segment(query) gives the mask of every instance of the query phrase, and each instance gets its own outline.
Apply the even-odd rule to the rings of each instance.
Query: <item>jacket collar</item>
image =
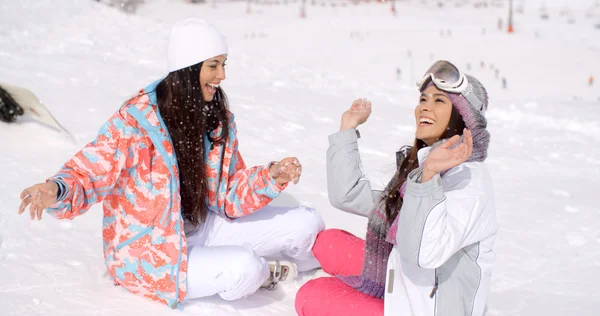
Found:
[[[419,165],[420,166],[422,165],[427,158],[431,151],[432,147],[428,146],[418,150],[417,154]]]
[[[122,115],[129,111],[129,109],[133,107],[140,111],[145,119],[144,126],[139,126],[143,129],[149,132],[152,131],[159,131],[162,127],[166,132],[166,126],[165,126],[159,111],[157,103],[156,88],[162,79],[160,79],[140,90],[139,90],[137,94],[133,96],[121,107]]]

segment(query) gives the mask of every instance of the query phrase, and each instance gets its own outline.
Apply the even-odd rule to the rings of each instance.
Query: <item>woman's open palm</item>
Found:
[[[18,213],[20,214],[24,212],[29,205],[30,215],[31,219],[36,219],[41,220],[43,211],[56,202],[58,187],[55,182],[49,181],[51,182],[37,184],[23,190],[20,196],[21,202]]]
[[[465,129],[463,134],[464,138],[460,144],[456,145],[460,139],[459,135],[454,136],[444,143],[431,151],[426,160],[424,165],[424,169],[435,174],[443,172],[456,166],[468,160],[473,151],[473,141],[472,134],[469,130]]]
[[[371,102],[365,99],[361,98],[354,101],[352,105],[348,110],[343,113],[341,122],[342,121],[340,130],[356,128],[367,121],[371,113]]]

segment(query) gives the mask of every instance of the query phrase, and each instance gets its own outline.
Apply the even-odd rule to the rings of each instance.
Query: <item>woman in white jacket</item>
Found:
[[[313,251],[325,271],[336,277],[322,278],[310,281],[301,288],[296,299],[296,309],[299,315],[344,315],[348,316],[393,315],[436,315],[440,316],[483,315],[487,299],[492,268],[495,262],[494,243],[497,230],[492,182],[484,162],[490,138],[485,117],[488,101],[487,92],[478,80],[462,73],[448,61],[437,61],[417,84],[421,93],[419,103],[415,109],[416,137],[413,146],[405,146],[397,153],[397,163],[392,169],[374,176],[363,175],[357,141],[360,136],[356,128],[367,120],[370,114],[370,102],[358,99],[343,116],[340,132],[329,136],[330,146],[327,153],[328,191],[332,205],[342,210],[369,217],[366,242],[344,231],[332,229],[324,231],[318,236]]]

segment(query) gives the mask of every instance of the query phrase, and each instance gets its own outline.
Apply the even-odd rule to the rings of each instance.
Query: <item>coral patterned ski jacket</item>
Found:
[[[116,285],[120,285],[132,292],[161,302],[173,308],[178,307],[186,296],[187,249],[182,220],[179,187],[179,171],[171,139],[158,110],[155,90],[159,80],[139,92],[136,96],[127,101],[101,128],[96,138],[66,163],[56,175],[47,180],[57,181],[64,190],[57,202],[47,210],[50,215],[60,219],[71,219],[86,212],[93,204],[103,202],[103,247],[106,266]],[[215,145],[213,149],[207,148],[208,205],[210,210],[230,220],[253,213],[267,204],[286,187],[277,184],[265,167],[260,166],[247,169],[238,150],[238,142],[233,113],[229,121],[229,139],[225,144]],[[220,126],[214,133],[220,133]]]

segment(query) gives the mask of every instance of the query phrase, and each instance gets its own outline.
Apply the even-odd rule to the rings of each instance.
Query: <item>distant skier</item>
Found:
[[[128,13],[133,13],[137,10],[137,6],[141,3],[143,3],[143,0],[96,0],[94,1],[104,3],[107,5],[111,7],[117,6],[118,7],[122,10]]]
[[[15,122],[19,116],[23,115],[24,111],[22,107],[17,103],[7,91],[0,87],[0,121],[8,123]]]

